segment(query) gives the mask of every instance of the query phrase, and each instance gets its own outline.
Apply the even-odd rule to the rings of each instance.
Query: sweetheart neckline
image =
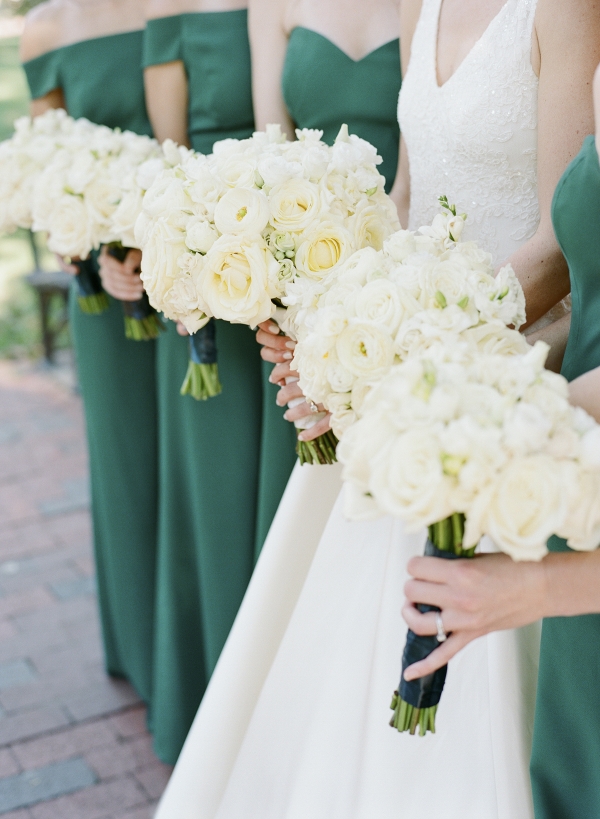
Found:
[[[359,64],[375,54],[379,51],[399,41],[399,38],[395,38],[384,43],[368,52],[360,58],[356,59],[350,56],[346,51],[325,35],[313,29],[303,26],[294,26],[289,35],[289,38],[297,30],[301,30],[313,34],[328,43],[351,62],[355,64]]]

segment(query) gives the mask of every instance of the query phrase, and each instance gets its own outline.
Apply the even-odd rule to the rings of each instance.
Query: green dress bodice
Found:
[[[537,700],[531,770],[536,819],[586,819],[600,815],[600,614],[582,616],[549,618],[543,623]],[[586,139],[580,152],[566,170],[555,192],[552,208],[552,215],[556,236],[569,265],[572,293],[572,315],[570,332],[561,373],[569,380],[600,366],[600,168],[594,136]],[[554,551],[569,550],[563,540],[552,537],[548,547]]]
[[[254,129],[251,88],[250,52],[247,29],[247,10],[242,9],[223,12],[189,13],[150,20],[147,25],[143,53],[144,67],[179,60],[183,62],[188,80],[188,129],[191,146],[198,151],[210,154],[215,141],[226,138],[245,138],[251,136]]]
[[[311,29],[295,27],[289,37],[282,82],[284,98],[290,115],[297,127],[323,130],[323,140],[332,144],[343,122],[348,125],[349,131],[370,142],[376,147],[383,160],[379,169],[386,179],[388,192],[394,181],[398,161],[399,135],[397,108],[401,79],[399,40],[395,39],[374,50],[356,62],[327,38]]]
[[[141,69],[143,34],[141,30],[100,37],[68,45],[42,55],[25,63],[24,68],[33,98],[39,98],[58,88],[62,88],[68,113],[75,118],[85,117],[93,122],[113,128],[118,127],[147,135],[151,135],[151,126],[146,112],[143,77]]]

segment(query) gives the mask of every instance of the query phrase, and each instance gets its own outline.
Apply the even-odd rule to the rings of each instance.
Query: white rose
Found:
[[[529,346],[524,336],[519,332],[499,323],[485,323],[476,327],[468,328],[462,332],[462,338],[477,347],[479,351],[485,355],[517,355],[527,353]]]
[[[240,234],[245,233],[260,234],[265,228],[269,219],[269,204],[266,196],[261,191],[241,188],[235,188],[226,192],[216,205],[214,213],[214,220],[216,228],[223,234]]]
[[[417,531],[422,527],[446,518],[454,511],[450,504],[451,481],[444,473],[442,466],[442,453],[439,441],[433,430],[416,428],[391,438],[371,461],[371,476],[369,487],[377,502],[387,513],[399,517],[406,522],[408,531]]]
[[[201,280],[200,290],[202,297],[215,317],[235,323],[243,323],[253,327],[271,317],[275,308],[271,300],[278,295],[278,274],[279,266],[262,238],[257,235],[232,236],[224,235],[217,240],[204,258],[205,262]]]
[[[579,469],[572,463],[564,466],[569,470],[565,484],[569,497],[569,507],[567,516],[561,528],[555,533],[567,539],[568,546],[572,549],[590,551],[596,549],[600,543],[600,475],[598,471],[590,472]]]
[[[418,302],[407,293],[388,280],[383,278],[369,281],[357,293],[353,300],[356,316],[360,319],[374,322],[383,326],[393,335],[395,335],[401,323],[416,314],[420,308]]]
[[[379,378],[391,367],[394,357],[392,338],[389,332],[373,323],[355,320],[338,336],[336,343],[336,350],[341,364],[350,372],[358,377]]]
[[[326,377],[332,391],[336,393],[348,393],[352,388],[356,378],[355,374],[341,363],[335,351],[331,351],[328,355],[326,363]]]
[[[498,474],[497,479],[479,495],[468,515],[465,537],[466,542],[476,542],[475,537],[480,532],[487,533],[498,547],[516,560],[540,560],[547,552],[546,544],[549,537],[562,528],[568,510],[568,497],[561,463],[545,455],[536,454],[510,460]]]
[[[402,263],[407,258],[416,252],[416,244],[414,235],[411,231],[405,230],[398,230],[384,241],[383,251],[388,255],[397,263]]]
[[[307,233],[296,252],[295,263],[297,270],[310,278],[319,279],[329,274],[338,265],[346,260],[354,250],[350,234],[341,226],[334,222],[322,221],[311,231]]]
[[[207,253],[218,238],[218,234],[214,227],[205,219],[201,217],[194,217],[187,223],[185,240],[186,246],[191,250],[203,254]]]
[[[64,195],[54,202],[54,209],[50,215],[47,227],[48,231],[48,248],[60,255],[75,256],[86,259],[93,247],[93,239],[91,233],[87,209],[82,199],[76,196]]]
[[[373,247],[377,250],[381,250],[386,239],[394,229],[398,227],[397,215],[393,221],[388,213],[384,213],[381,207],[366,200],[362,200],[350,221],[349,228],[353,235],[355,248]]]
[[[165,310],[165,299],[174,282],[181,275],[179,260],[187,251],[184,241],[184,235],[164,219],[160,219],[149,229],[143,249],[141,265],[141,278],[151,304],[159,311]]]
[[[135,226],[137,219],[141,213],[143,197],[142,191],[137,188],[124,194],[112,217],[112,229],[117,239],[126,247],[136,247]]]
[[[326,208],[322,198],[320,189],[314,184],[303,179],[294,178],[272,188],[269,197],[269,204],[271,212],[271,222],[277,230],[287,232],[299,232],[309,227],[316,219],[321,218]]]
[[[217,164],[220,177],[228,188],[255,188],[259,179],[256,160],[252,155],[234,155]]]
[[[144,211],[153,218],[159,218],[165,215],[190,208],[190,202],[186,194],[183,180],[175,176],[173,171],[166,170],[158,175],[144,196],[143,203]]]

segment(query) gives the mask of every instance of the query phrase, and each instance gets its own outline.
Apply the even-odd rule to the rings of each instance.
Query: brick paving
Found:
[[[81,404],[79,398],[53,375],[29,365],[0,361],[0,816],[4,819],[150,819],[171,770],[154,757],[145,721],[145,710],[132,688],[123,681],[109,679],[104,672],[96,606],[91,545],[87,467]]]

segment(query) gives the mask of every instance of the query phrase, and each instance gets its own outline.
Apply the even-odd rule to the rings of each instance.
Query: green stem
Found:
[[[142,319],[137,319],[124,315],[125,333],[126,338],[137,341],[144,341],[156,339],[165,328],[157,313],[154,313]]]
[[[98,315],[104,312],[110,305],[108,297],[104,292],[78,297],[78,304],[83,313],[90,315]]]
[[[338,439],[332,431],[328,430],[327,432],[315,439],[310,441],[297,441],[296,450],[301,464],[314,464],[329,465],[337,462],[336,449]]]
[[[180,391],[180,395],[190,395],[197,400],[205,400],[219,395],[222,391],[222,386],[219,379],[218,365],[216,363],[210,364],[198,364],[190,360],[188,366],[186,376]]]

